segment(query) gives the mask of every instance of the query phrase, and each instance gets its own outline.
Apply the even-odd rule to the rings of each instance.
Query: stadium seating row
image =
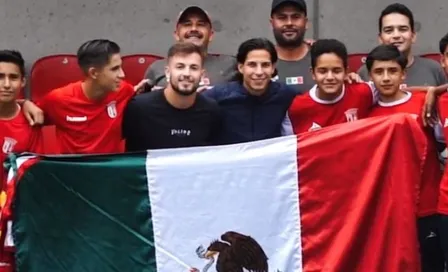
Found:
[[[61,54],[63,55],[53,55],[42,58],[36,61],[32,67],[31,71],[30,86],[30,96],[33,101],[37,101],[51,90],[82,79],[82,73],[77,64],[76,55]],[[148,54],[136,54],[134,55],[128,55],[123,57],[123,69],[125,73],[126,81],[135,85],[142,79],[148,66],[155,61],[164,58],[160,56]],[[52,126],[47,126],[43,128],[44,139],[44,143],[46,150],[49,154],[57,153],[55,128]],[[349,70],[355,72],[360,68],[365,61],[367,54],[351,54],[349,57]],[[440,59],[440,55],[436,53],[432,54],[426,54],[421,56],[432,59],[438,62]]]
[[[62,54],[64,55],[53,55],[42,58],[36,61],[32,67],[31,71],[30,86],[30,96],[32,100],[37,101],[43,96],[51,90],[82,79],[82,74],[77,64],[76,55]],[[148,54],[136,54],[123,57],[123,68],[128,82],[135,85],[142,79],[148,66],[155,61],[164,58],[160,56]],[[367,54],[360,53],[349,55],[349,65],[350,71],[356,72],[365,61]],[[421,55],[424,57],[432,59],[438,62],[441,56],[438,53]]]
[[[55,55],[47,56],[36,61],[31,69],[30,96],[33,101],[37,101],[51,90],[65,85],[71,82],[80,81],[83,77],[82,73],[78,65],[76,55],[62,54],[64,55]],[[128,82],[135,85],[142,80],[146,70],[151,63],[163,58],[159,56],[146,54],[139,54],[137,55],[130,55],[122,57],[123,65],[123,69]]]

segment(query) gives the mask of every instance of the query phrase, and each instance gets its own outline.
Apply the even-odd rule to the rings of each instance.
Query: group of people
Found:
[[[252,38],[240,44],[236,57],[207,54],[208,46],[214,35],[212,22],[207,12],[196,6],[188,7],[180,13],[175,30],[176,43],[169,48],[166,58],[152,64],[145,75],[146,79],[136,86],[126,83],[126,77],[121,66],[120,47],[113,41],[98,39],[85,42],[77,51],[78,63],[85,75],[85,79],[54,90],[38,101],[18,100],[17,96],[26,83],[24,61],[19,51],[0,50],[0,138],[2,162],[9,153],[31,152],[45,154],[42,139],[41,126],[55,125],[60,154],[89,154],[135,152],[152,149],[234,144],[314,131],[328,126],[350,122],[365,118],[398,113],[410,113],[418,119],[427,135],[429,146],[419,198],[417,220],[422,271],[443,272],[448,258],[448,177],[442,178],[438,153],[443,150],[448,133],[448,94],[444,95],[448,88],[445,70],[448,74],[448,35],[440,40],[441,64],[413,55],[411,49],[416,37],[412,12],[403,4],[390,4],[380,15],[378,28],[380,44],[369,53],[364,66],[356,73],[348,73],[348,53],[345,44],[335,39],[304,40],[307,23],[307,6],[304,0],[272,0],[271,22],[276,44],[264,38]],[[0,256],[0,262],[13,264],[13,256],[4,251]]]

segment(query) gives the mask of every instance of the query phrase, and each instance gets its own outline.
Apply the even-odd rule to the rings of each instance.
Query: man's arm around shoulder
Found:
[[[218,102],[219,102],[220,98],[221,97],[222,97],[224,93],[226,93],[228,89],[231,85],[231,83],[222,83],[216,85],[211,88],[206,89],[201,92],[204,96],[210,99],[212,99]]]
[[[161,80],[165,79],[165,67],[166,63],[165,60],[158,60],[154,62],[147,68],[147,69],[145,73],[144,78],[149,80],[148,84],[152,86],[164,87]]]

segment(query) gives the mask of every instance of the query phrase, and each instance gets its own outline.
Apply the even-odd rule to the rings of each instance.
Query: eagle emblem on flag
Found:
[[[229,231],[221,235],[221,241],[217,240],[211,242],[206,250],[202,245],[195,250],[199,258],[210,260],[209,261],[202,270],[194,269],[193,271],[207,272],[214,262],[216,257],[216,272],[239,272],[243,271],[260,272],[268,272],[268,259],[264,251],[260,245],[256,240],[249,236],[232,231]]]

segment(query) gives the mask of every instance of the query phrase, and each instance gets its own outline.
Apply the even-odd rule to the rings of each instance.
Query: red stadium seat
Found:
[[[122,67],[125,74],[125,80],[131,84],[134,85],[138,84],[143,78],[146,70],[154,61],[159,60],[164,58],[156,55],[146,54],[135,54],[133,55],[122,56]]]
[[[37,101],[53,89],[61,87],[73,82],[78,81],[83,79],[83,74],[77,63],[77,59],[76,55],[52,55],[40,59],[35,62],[31,70],[31,100]]]
[[[421,57],[430,59],[434,60],[438,63],[440,63],[441,57],[442,56],[438,53],[427,53],[429,54],[425,54],[421,55]]]
[[[77,63],[77,59],[76,55],[52,55],[40,59],[35,62],[31,70],[31,80],[30,84],[31,88],[31,99],[36,102],[52,90],[83,79],[83,74]],[[54,126],[46,126],[42,129],[45,153],[49,154],[57,154],[59,153]]]
[[[349,72],[354,72],[356,73],[361,66],[365,63],[366,58],[368,54],[362,53],[359,53],[355,54],[349,54],[348,59]]]

